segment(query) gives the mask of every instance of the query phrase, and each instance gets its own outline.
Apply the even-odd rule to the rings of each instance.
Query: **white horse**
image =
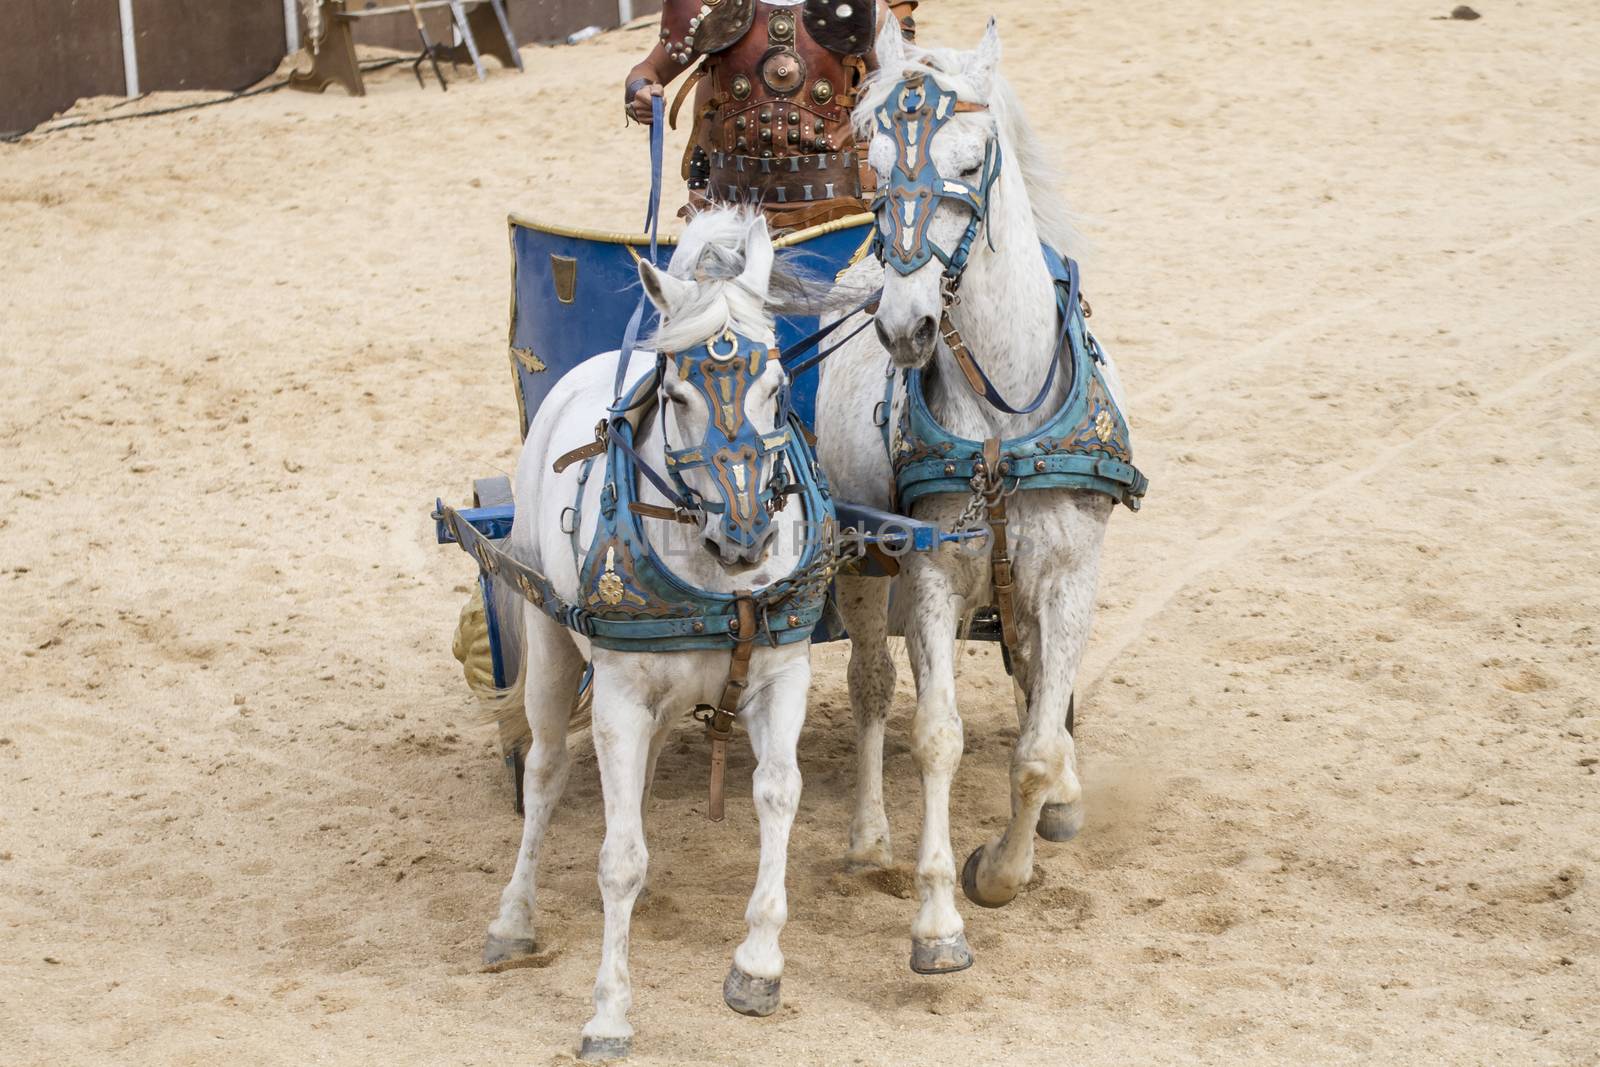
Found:
[[[716,704],[730,672],[728,650],[658,652],[608,651],[517,598],[526,657],[506,705],[523,705],[531,734],[525,774],[525,823],[515,868],[488,933],[484,959],[491,963],[534,951],[535,875],[542,841],[569,774],[568,725],[585,660],[593,663],[592,732],[604,793],[606,832],[600,852],[599,882],[604,904],[604,940],[594,994],[595,1013],[582,1030],[583,1059],[625,1057],[631,1048],[629,930],[633,906],[645,884],[648,857],[643,821],[656,761],[671,728],[691,706]],[[809,640],[772,647],[757,641],[739,714],[757,759],[752,793],[760,824],[759,874],[747,909],[748,937],[737,947],[723,993],[729,1005],[741,1013],[766,1016],[777,1009],[784,958],[777,941],[786,920],[785,854],[802,786],[796,756],[810,676]],[[581,596],[578,547],[591,544],[607,484],[620,475],[600,455],[584,479],[576,538],[570,532],[573,506],[584,470],[576,463],[555,474],[552,460],[591,441],[610,404],[619,352],[592,357],[561,379],[537,411],[523,448],[516,478],[517,515],[508,546],[513,557],[543,573],[563,600],[573,604]],[[777,264],[764,218],[744,211],[705,212],[690,223],[665,273],[641,261],[640,279],[663,319],[652,345],[664,352],[685,352],[729,331],[764,349],[775,342],[769,290],[795,292],[797,276]],[[676,576],[703,590],[725,593],[766,587],[795,570],[808,535],[801,507],[777,511],[757,537],[731,537],[721,515],[704,513],[689,531],[652,519],[651,543]],[[686,449],[705,440],[713,418],[737,422],[736,409],[708,410],[707,399],[669,364],[657,387],[662,419],[646,419],[633,447],[655,471],[666,471],[666,448]],[[735,404],[742,389],[742,417],[763,437],[779,429],[779,401],[787,376],[776,358],[746,360],[736,352]],[[722,466],[723,486],[709,465],[681,472],[694,500],[728,504],[731,489],[769,485],[772,457]],[[655,365],[655,353],[638,350],[629,361],[635,377]],[[664,507],[668,497],[640,479],[641,502]],[[667,549],[655,537],[681,530]]]
[[[997,68],[1001,50],[994,23],[973,52],[916,50],[894,33],[880,36],[879,68],[856,110],[858,129],[874,127],[876,111],[904,79],[921,74],[962,101],[927,149],[941,177],[976,182],[997,145],[1000,169],[961,282],[952,320],[1004,396],[1031,398],[1054,360],[1061,328],[1051,274],[1040,254],[1041,239],[1064,252],[1071,229],[1045,157]],[[1011,820],[1004,833],[969,856],[962,887],[979,904],[998,907],[1012,899],[1032,874],[1034,829],[1051,840],[1066,840],[1082,827],[1083,807],[1073,739],[1066,724],[1075,679],[1089,634],[1100,552],[1112,501],[1106,496],[1066,488],[1020,492],[1009,499],[1018,628],[1014,658],[1021,730],[1011,760]],[[1066,398],[1072,376],[1061,375],[1035,415],[1006,415],[968,387],[937,330],[945,304],[938,258],[904,275],[866,260],[849,280],[864,286],[879,272],[885,289],[876,319],[878,340],[863,335],[826,364],[817,402],[819,454],[839,496],[890,509],[895,478],[879,427],[886,375],[907,367],[925,368],[927,404],[940,424],[966,439],[1013,438],[1039,426]],[[920,908],[912,926],[912,968],[921,973],[956,972],[973,962],[953,896],[956,874],[949,830],[949,793],[963,749],[963,725],[956,706],[954,649],[962,621],[992,600],[988,552],[951,547],[905,557],[894,590],[897,616],[903,616],[917,693],[912,746],[923,781],[923,829],[916,871]],[[857,865],[886,865],[892,857],[882,790],[883,727],[895,684],[895,669],[886,644],[889,580],[840,577],[837,599],[853,643],[848,679],[857,725],[859,778],[847,858]],[[934,212],[925,237],[947,251],[957,247],[974,213],[945,199]],[[969,500],[966,495],[940,494],[919,501],[914,514],[950,530]],[[886,183],[899,150],[883,129],[876,129],[868,159]],[[1118,405],[1121,390],[1108,363],[1103,370]]]

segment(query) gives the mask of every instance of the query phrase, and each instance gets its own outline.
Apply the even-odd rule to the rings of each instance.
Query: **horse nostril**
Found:
[[[927,352],[933,346],[936,328],[935,320],[930,316],[923,316],[916,328],[913,337],[915,345],[919,351]]]
[[[881,319],[874,318],[874,327],[880,343],[887,350],[892,350],[893,346],[889,335]]]

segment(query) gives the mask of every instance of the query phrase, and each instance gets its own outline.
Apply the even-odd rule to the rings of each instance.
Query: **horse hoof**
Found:
[[[977,873],[983,851],[981,846],[971,853],[964,864],[961,877],[961,882],[964,894],[972,902],[986,908],[1000,908],[1010,903],[1015,897],[1015,891],[1003,898],[995,898],[985,897],[980,891],[977,881]]]
[[[767,1017],[777,1011],[781,1002],[781,978],[763,978],[746,974],[736,965],[731,967],[724,983],[723,994],[725,1002],[731,1009],[740,1014],[753,1017]]]
[[[844,866],[847,873],[852,874],[891,867],[893,862],[892,854],[887,844],[877,843],[873,845],[849,849],[844,858]]]
[[[934,939],[913,939],[910,966],[915,973],[926,975],[948,974],[964,970],[972,966],[974,958],[962,931],[948,938]]]
[[[504,938],[491,934],[487,936],[483,952],[483,963],[487,966],[497,964],[516,957],[530,955],[535,952],[535,941],[530,938]]]
[[[595,1037],[583,1036],[579,1052],[579,1059],[586,1061],[603,1061],[625,1059],[631,1055],[631,1037]]]
[[[1083,806],[1063,803],[1047,803],[1042,806],[1036,829],[1039,836],[1045,840],[1058,843],[1072,840],[1081,830],[1084,823]]]

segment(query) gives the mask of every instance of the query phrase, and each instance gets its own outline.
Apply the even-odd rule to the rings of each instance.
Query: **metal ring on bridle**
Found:
[[[707,350],[713,358],[722,361],[731,360],[738,352],[738,341],[731,330],[724,330],[721,336],[710,340],[706,344]],[[726,342],[727,349],[726,353],[718,351],[717,346],[718,342]]]

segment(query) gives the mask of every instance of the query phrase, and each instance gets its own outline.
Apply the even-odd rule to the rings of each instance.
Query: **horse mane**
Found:
[[[804,253],[781,251],[776,255],[766,293],[754,293],[737,281],[745,268],[745,242],[749,228],[761,214],[759,207],[744,205],[708,208],[693,215],[679,240],[668,265],[668,274],[698,284],[690,301],[661,323],[647,343],[659,351],[677,351],[698,345],[727,327],[751,338],[773,338],[775,316],[815,316],[855,306],[863,295],[807,268]]]
[[[960,100],[987,104],[1005,143],[1005,166],[1015,166],[1022,177],[1040,239],[1066,255],[1075,251],[1081,239],[1058,185],[1059,170],[1048,148],[1034,133],[1008,80],[997,69],[986,100],[967,74],[971,53],[945,48],[925,49],[906,41],[907,61],[897,69],[880,68],[864,83],[853,117],[857,134],[870,139],[876,127],[875,114],[900,82],[918,73],[933,78],[945,88],[956,92]]]

